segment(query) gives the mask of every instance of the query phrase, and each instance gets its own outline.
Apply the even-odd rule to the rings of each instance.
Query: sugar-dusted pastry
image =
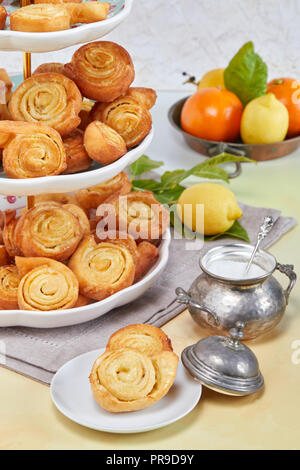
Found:
[[[63,74],[64,68],[64,64],[62,63],[57,63],[53,62],[51,63],[44,63],[39,65],[35,70],[32,75],[36,75],[42,73],[56,73]]]
[[[82,102],[81,110],[80,111],[79,116],[81,120],[80,125],[78,126],[81,130],[85,131],[86,127],[90,124],[91,120],[90,113],[92,108],[94,104],[94,102],[88,99],[84,98]]]
[[[18,304],[20,309],[29,310],[48,311],[66,309],[72,308],[77,302],[79,293],[78,282],[72,271],[62,263],[44,257],[29,258],[16,257],[16,266],[21,277],[21,281],[18,287]]]
[[[145,324],[135,324],[124,327],[112,334],[108,341],[106,349],[115,350],[126,348],[134,349],[150,356],[157,354],[163,351],[173,351],[171,341],[169,338],[161,329],[151,325]]]
[[[158,258],[159,254],[158,248],[153,244],[146,241],[142,241],[137,248],[138,256],[136,265],[135,282],[139,281],[152,267],[156,262]]]
[[[7,13],[5,7],[1,5],[0,8],[0,29],[2,30],[4,29],[7,16]]]
[[[83,231],[80,223],[78,219],[72,212],[57,204],[57,203],[48,203],[40,204],[25,212],[19,219],[15,229],[15,237],[17,245],[25,257],[31,257],[35,256],[40,257],[48,257],[59,261],[63,261],[70,257],[77,247],[83,235]]]
[[[123,195],[129,193],[131,190],[132,185],[128,178],[127,174],[124,172],[120,172],[119,174],[105,182],[95,186],[82,190],[76,191],[75,194],[77,200],[81,207],[88,209],[96,209],[102,203],[110,196],[116,193]]]
[[[117,194],[111,196],[104,202],[107,206],[107,214],[105,214],[108,227],[116,225],[119,230],[128,232],[138,243],[144,240],[147,240],[154,243],[159,241],[169,225],[169,212],[164,206],[157,201],[151,191],[134,191],[124,196],[120,196]]]
[[[21,252],[16,243],[15,230],[18,219],[16,216],[16,210],[7,210],[4,214],[4,227],[2,232],[2,236],[5,247],[8,254],[11,258],[22,253]]]
[[[7,176],[13,178],[31,178],[56,175],[61,173],[66,167],[66,157],[62,141],[58,132],[51,128],[42,124],[38,124],[12,121],[0,121],[0,145],[4,146],[3,157],[3,167]]]
[[[156,92],[152,88],[138,87],[130,87],[126,93],[127,96],[131,96],[133,98],[149,110],[150,109],[154,106],[157,98],[157,96]]]
[[[70,15],[70,24],[83,23],[91,23],[100,21],[105,20],[108,14],[110,7],[110,3],[106,2],[92,1],[86,1],[82,3],[74,2],[66,2],[65,5]]]
[[[99,41],[87,44],[79,48],[74,54],[71,62],[65,65],[64,72],[77,84],[83,95],[87,98],[104,102],[110,102],[117,98],[125,93],[134,79],[134,67],[130,56],[126,50],[118,44],[107,41]]]
[[[150,132],[152,125],[152,120],[151,115],[147,109],[132,97],[125,95],[110,103],[96,103],[91,112],[92,119],[101,121],[103,122],[112,128],[122,136],[128,148],[131,148],[139,144]]]
[[[113,162],[123,156],[127,151],[126,145],[124,139],[113,129],[104,123],[99,121],[92,121],[87,127],[84,134],[84,145],[89,157],[105,165]]]
[[[92,161],[87,152],[84,146],[84,137],[83,132],[79,129],[75,129],[72,133],[63,139],[63,142],[66,155],[67,162],[67,169],[62,173],[67,174],[75,173],[86,170],[90,167]]]
[[[15,121],[38,122],[51,127],[58,131],[63,137],[69,134],[80,124],[80,119],[78,115],[81,109],[82,98],[79,89],[73,81],[63,75],[55,73],[44,73],[35,75],[23,81],[13,93],[9,105],[9,109],[12,117]]]
[[[25,6],[14,11],[10,16],[10,29],[15,31],[32,32],[49,32],[65,30],[70,28],[70,14],[64,5],[48,4],[38,4],[32,5]]]
[[[88,235],[89,235],[90,231],[90,225],[89,220],[86,214],[83,209],[76,204],[69,203],[64,205],[63,204],[63,208],[71,212],[78,220],[81,227],[83,236]]]
[[[12,265],[9,265],[0,267],[0,309],[9,310],[13,310],[18,309],[18,305],[17,296],[18,288],[20,281],[20,277],[16,267]]]
[[[0,245],[0,267],[4,266],[9,264],[9,256],[5,247],[5,245]]]
[[[84,238],[70,260],[69,265],[79,281],[80,293],[86,297],[96,300],[102,300],[125,288],[130,286],[133,282],[135,273],[135,266],[133,258],[130,251],[124,246],[106,242],[96,243],[94,237],[90,235]]]
[[[118,331],[110,339],[105,352],[95,360],[90,376],[90,382],[93,395],[98,404],[109,412],[125,412],[143,409],[155,403],[166,395],[174,382],[178,363],[178,358],[172,350],[171,343],[163,332],[159,333],[156,328],[146,325],[132,325]]]

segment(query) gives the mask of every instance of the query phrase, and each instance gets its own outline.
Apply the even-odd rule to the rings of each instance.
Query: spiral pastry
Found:
[[[127,232],[139,243],[144,240],[152,242],[156,244],[159,241],[169,225],[169,212],[154,197],[152,192],[148,191],[133,191],[126,195],[121,197],[117,194],[113,195],[106,199],[105,204],[107,208],[106,218],[108,227],[112,226],[116,223],[119,230]]]
[[[124,246],[106,242],[97,244],[93,236],[87,236],[82,241],[77,249],[69,261],[69,266],[76,276],[79,281],[80,293],[86,297],[96,300],[101,300],[129,286],[133,283],[135,272],[135,267],[133,258],[130,251]]]
[[[86,214],[83,209],[76,204],[69,203],[64,205],[63,204],[63,208],[71,212],[77,219],[81,227],[83,236],[91,234],[90,233],[90,223],[88,218]]]
[[[59,63],[53,62],[51,63],[44,63],[39,65],[35,70],[32,75],[35,75],[43,73],[56,73],[63,74],[64,72],[64,65],[63,63]]]
[[[134,349],[149,356],[155,355],[164,351],[173,351],[171,341],[165,333],[159,328],[146,324],[133,324],[135,325],[130,325],[123,328],[114,333],[109,339],[107,345],[107,349],[112,350],[116,350],[126,348]]]
[[[73,81],[61,74],[57,73],[41,73],[33,76],[23,81],[13,93],[9,105],[9,109],[14,121],[39,122],[55,129],[63,136],[70,134],[80,123],[80,119],[78,115],[81,109],[82,99],[80,91]]]
[[[136,266],[135,278],[135,282],[138,282],[155,264],[159,256],[159,252],[157,247],[151,243],[147,241],[142,241],[137,248],[137,254],[138,254]]]
[[[114,162],[126,153],[127,151],[126,145],[124,139],[113,129],[107,125],[99,121],[92,121],[87,127],[84,134],[84,146],[90,158],[103,164],[104,165]]]
[[[81,121],[80,125],[77,127],[81,130],[85,131],[85,130],[90,123],[91,121],[90,113],[94,103],[93,101],[87,99],[83,99],[80,113],[79,114]]]
[[[35,5],[31,5],[25,6],[14,11],[10,16],[10,29],[15,31],[32,32],[48,32],[65,30],[70,28],[70,15],[66,8],[62,5],[48,4],[37,4]]]
[[[96,228],[95,233],[91,232],[94,236],[97,243],[104,242],[104,241],[115,244],[125,246],[130,252],[132,256],[134,261],[135,267],[137,267],[138,259],[139,258],[138,249],[137,245],[134,239],[128,233],[124,232],[120,232],[115,230],[109,231],[104,231]]]
[[[151,89],[152,88],[138,87],[130,87],[127,92],[126,94],[134,99],[142,105],[149,110],[150,109],[154,106],[157,98],[157,94],[156,94],[155,90]]]
[[[150,132],[152,125],[152,120],[151,115],[147,109],[137,101],[130,96],[126,95],[126,96],[121,97],[110,103],[96,103],[91,112],[92,119],[102,121],[113,129],[122,136],[128,148],[131,148],[139,144]]]
[[[70,257],[77,247],[83,235],[83,231],[77,217],[68,210],[55,203],[44,203],[36,206],[24,213],[19,219],[15,229],[15,234],[17,245],[25,256],[48,257],[60,261],[65,260]]]
[[[132,186],[125,172],[120,172],[119,174],[103,183],[83,190],[76,191],[75,195],[79,205],[85,209],[96,209],[101,204],[110,196],[116,193],[124,195],[130,192]]]
[[[177,356],[171,351],[163,351],[155,355],[151,356],[134,349],[124,348],[125,349],[112,350],[108,349],[104,354],[97,359],[92,369],[90,380],[93,395],[98,404],[106,410],[112,412],[125,412],[143,409],[155,403],[168,393],[175,379],[178,360]]]
[[[90,167],[92,161],[87,152],[84,146],[83,141],[83,132],[79,129],[75,129],[70,135],[63,140],[64,150],[65,148],[67,168],[63,173],[68,174],[74,173],[86,170]]]
[[[20,309],[29,310],[49,311],[72,308],[77,303],[79,290],[77,279],[69,268],[62,263],[46,258],[22,258],[16,257],[16,265],[20,273],[22,273],[22,278],[18,288],[18,304]]]
[[[0,309],[9,310],[13,310],[18,309],[18,302],[17,298],[18,288],[20,282],[20,278],[16,266],[2,266],[0,269]]]
[[[125,93],[134,79],[134,67],[130,56],[126,50],[118,44],[107,41],[100,41],[87,44],[79,48],[74,54],[71,62],[65,65],[64,73],[75,81],[84,97],[103,102],[110,102],[114,100]]]
[[[4,245],[0,245],[0,267],[4,266],[9,264],[9,258],[8,254]]]
[[[19,249],[16,241],[15,230],[18,220],[16,216],[16,210],[7,210],[4,214],[4,226],[2,234],[4,244],[7,252],[9,256],[13,258],[13,257],[21,254],[20,249]]]
[[[62,141],[58,132],[51,128],[41,124],[7,121],[0,121],[0,130],[1,140],[0,144],[4,143],[3,160],[3,168],[8,177],[20,179],[25,178],[31,178],[57,175],[66,169],[66,157]]]
[[[7,12],[4,6],[0,6],[0,30],[3,30],[5,26],[7,16]]]
[[[74,196],[64,193],[51,193],[53,194],[47,193],[45,193],[40,195],[34,196],[34,206],[42,203],[49,202],[54,202],[60,204],[77,204],[77,201]]]

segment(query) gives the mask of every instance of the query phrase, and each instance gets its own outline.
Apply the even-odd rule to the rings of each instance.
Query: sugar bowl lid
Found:
[[[264,381],[262,374],[260,373],[258,361],[254,353],[245,345],[239,341],[244,336],[243,329],[246,326],[244,322],[238,321],[234,328],[230,329],[230,338],[225,336],[210,336],[200,340],[195,344],[184,349],[182,353],[182,361],[184,365],[191,374],[205,386],[221,393],[232,395],[246,395],[255,393],[263,387]]]

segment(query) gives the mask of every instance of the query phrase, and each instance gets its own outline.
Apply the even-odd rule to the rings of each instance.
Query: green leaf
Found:
[[[196,169],[193,173],[194,176],[211,179],[219,179],[229,183],[228,173],[222,168],[218,167],[204,167],[204,168],[197,170]]]
[[[224,237],[232,237],[236,238],[241,239],[249,243],[250,243],[250,240],[247,232],[242,226],[239,221],[235,221],[231,228],[225,232],[209,237],[205,237],[205,241],[212,241],[219,238]]]
[[[244,45],[231,60],[224,72],[224,79],[226,88],[238,96],[244,106],[250,101],[255,98],[264,95],[267,90],[267,77],[268,73],[267,66],[258,54],[255,54],[253,42],[249,41]]]
[[[197,165],[197,167],[201,166],[202,168],[204,167],[211,166],[215,166],[226,163],[237,162],[248,162],[257,164],[257,161],[254,160],[243,156],[234,155],[227,152],[223,152],[213,157],[209,158],[208,158],[203,162],[201,164]]]
[[[155,192],[161,190],[161,183],[151,179],[136,179],[132,181],[133,189],[136,190],[146,190]]]
[[[154,193],[155,198],[160,202],[164,204],[169,204],[169,205],[177,203],[178,200],[180,196],[185,189],[186,188],[180,185],[175,185],[172,189],[164,190],[159,191]]]
[[[185,176],[187,172],[184,170],[176,170],[174,171],[166,171],[161,177],[161,181],[164,186],[168,186],[171,187],[176,184],[178,184],[187,177]]]
[[[148,156],[144,155],[142,155],[139,159],[130,165],[130,170],[132,177],[134,177],[142,174],[159,167],[164,165],[164,162],[160,161],[151,160]]]

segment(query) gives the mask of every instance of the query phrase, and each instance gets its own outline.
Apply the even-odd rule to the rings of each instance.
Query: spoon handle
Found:
[[[265,216],[264,219],[263,223],[260,227],[260,229],[257,236],[257,240],[256,244],[249,261],[246,268],[246,273],[248,272],[252,263],[256,253],[262,240],[265,238],[272,228],[274,224],[274,219],[270,216]]]

